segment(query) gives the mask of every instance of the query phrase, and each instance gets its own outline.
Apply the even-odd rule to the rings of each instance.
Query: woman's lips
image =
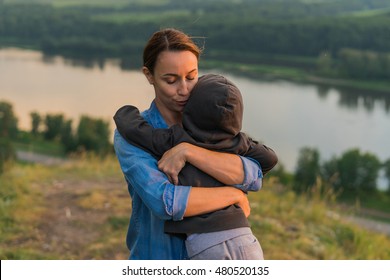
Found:
[[[186,105],[187,101],[188,100],[184,101],[177,101],[177,103],[179,106],[183,106],[184,107]]]

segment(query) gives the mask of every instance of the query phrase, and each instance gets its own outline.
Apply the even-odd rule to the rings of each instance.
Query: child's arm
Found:
[[[193,141],[178,124],[167,129],[158,129],[154,128],[140,115],[139,111],[135,106],[127,105],[119,109],[116,113],[114,117],[118,132],[130,143],[149,152],[157,158],[160,158],[165,152],[181,142],[193,142]]]
[[[248,151],[246,153],[242,154],[243,156],[251,158],[255,160],[260,164],[262,171],[264,175],[268,172],[277,164],[278,160],[276,153],[270,148],[265,145],[262,144],[255,141],[248,137],[248,139],[250,143]],[[244,135],[246,134],[241,133]]]
[[[118,131],[125,140],[134,145],[152,154],[155,158],[159,159],[164,155],[163,159],[169,158],[165,152],[169,150],[172,154],[174,146],[175,151],[181,147],[179,143],[186,142],[190,144],[185,146],[191,147],[194,152],[179,165],[179,167],[173,167],[169,164],[165,164],[159,160],[159,168],[168,175],[172,182],[177,182],[177,176],[187,161],[196,167],[225,184],[229,185],[238,184],[244,184],[248,186],[257,185],[258,180],[258,165],[249,159],[242,158],[232,154],[228,150],[228,153],[221,153],[207,150],[208,147],[199,148],[197,145],[202,146],[201,143],[197,143],[192,137],[190,137],[180,125],[175,125],[168,129],[156,129],[150,126],[143,118],[136,107],[128,105],[119,109],[115,115],[114,118]],[[172,161],[166,160],[163,162],[174,162],[174,166],[179,164],[178,156],[174,156]]]

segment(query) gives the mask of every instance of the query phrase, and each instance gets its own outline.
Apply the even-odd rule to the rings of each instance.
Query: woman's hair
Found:
[[[189,51],[193,53],[198,59],[201,53],[201,50],[188,35],[181,31],[171,28],[167,28],[154,33],[149,40],[144,49],[143,56],[143,63],[153,75],[156,62],[159,54],[164,51]]]

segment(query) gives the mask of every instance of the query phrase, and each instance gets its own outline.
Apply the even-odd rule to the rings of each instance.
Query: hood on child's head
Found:
[[[221,75],[211,74],[207,74],[200,77],[197,83],[194,87],[192,91],[183,113],[183,126],[194,139],[206,143],[213,143],[236,136],[241,130],[242,126],[243,112],[243,102],[241,93],[237,87],[230,81]]]

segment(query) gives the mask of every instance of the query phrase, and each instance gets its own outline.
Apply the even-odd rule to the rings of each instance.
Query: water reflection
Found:
[[[42,62],[46,64],[52,65],[58,63],[62,60],[64,64],[73,67],[81,67],[87,69],[91,69],[98,68],[102,70],[104,70],[105,67],[107,62],[112,62],[113,60],[109,60],[105,58],[83,58],[65,57],[47,54],[43,54],[42,57]]]
[[[317,85],[317,94],[319,98],[323,100],[326,99],[331,88],[330,86],[322,85]]]
[[[62,56],[54,55],[43,53],[42,56],[41,61],[46,64],[55,64],[62,60],[64,64],[68,65],[72,67],[79,67],[87,69],[93,69],[97,68],[103,71],[108,64],[114,64],[122,70],[125,71],[131,71],[141,69],[142,65],[142,61],[139,57],[139,53],[135,54],[130,53],[127,57],[114,59],[110,58],[111,59],[101,57],[97,58]]]
[[[383,93],[372,91],[366,91],[336,87],[322,84],[316,85],[317,91],[317,95],[321,100],[325,100],[329,94],[333,89],[336,90],[339,96],[339,101],[338,103],[339,107],[354,110],[358,109],[362,106],[369,114],[380,107],[381,107],[385,110],[386,114],[390,114],[390,94]],[[141,62],[138,53],[136,55],[130,53],[128,57],[115,59],[97,58],[89,58],[71,57],[67,56],[63,57],[46,54],[42,54],[42,62],[49,64],[53,64],[58,63],[58,60],[63,60],[64,64],[74,67],[80,67],[88,69],[93,69],[97,68],[101,70],[104,70],[107,64],[114,64],[122,70],[136,70],[141,68]]]
[[[338,103],[339,107],[355,110],[363,107],[366,112],[371,113],[375,110],[382,109],[388,114],[390,113],[390,94],[372,91],[366,91],[333,87],[324,85],[317,85],[317,95],[320,99],[325,100],[333,88],[337,91],[339,98]]]

